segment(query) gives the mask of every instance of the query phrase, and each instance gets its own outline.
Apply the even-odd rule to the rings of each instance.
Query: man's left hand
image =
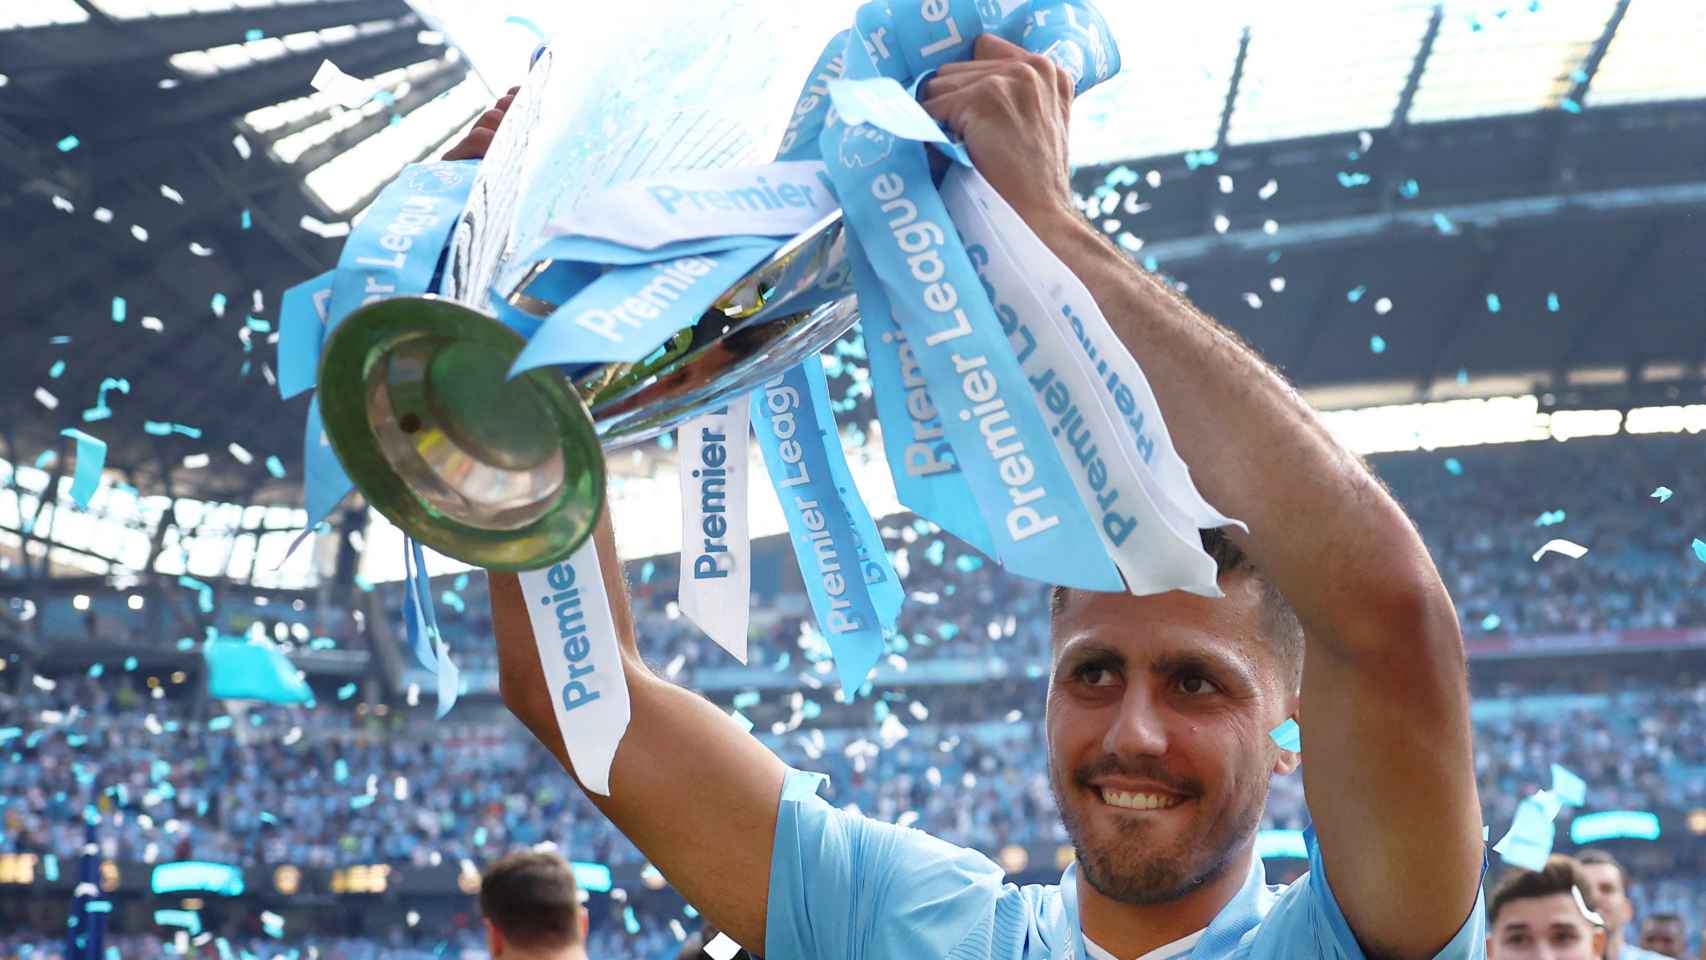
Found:
[[[1073,213],[1067,160],[1069,115],[1073,92],[1073,79],[1047,56],[1032,53],[995,35],[985,34],[976,39],[973,60],[944,64],[924,87],[922,104],[930,115],[946,125],[963,140],[979,172],[1025,220],[1033,225],[1064,212]]]

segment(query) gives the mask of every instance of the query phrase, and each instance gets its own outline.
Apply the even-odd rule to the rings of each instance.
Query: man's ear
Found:
[[[489,918],[481,918],[485,931],[489,954],[495,960],[502,955],[506,945],[501,932]]]
[[[580,934],[581,943],[586,944],[589,932],[589,921],[590,917],[589,912],[583,904],[578,907],[578,913],[577,922]]]
[[[1602,926],[1595,928],[1593,935],[1593,955],[1597,957],[1603,957],[1607,940],[1607,930]]]

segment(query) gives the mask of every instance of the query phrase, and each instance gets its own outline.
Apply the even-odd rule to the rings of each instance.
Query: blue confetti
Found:
[[[63,373],[66,368],[66,362],[63,359],[55,361],[49,371],[50,378],[55,379],[59,378]]]
[[[643,563],[640,573],[640,583],[645,584],[651,582],[656,573],[657,567],[655,561],[648,560]]]
[[[926,547],[924,552],[926,558],[932,566],[941,566],[944,560],[945,550],[945,546],[944,542],[940,540],[936,540]]]
[[[1706,543],[1696,537],[1692,542],[1692,548],[1695,555],[1702,563],[1706,563]]]
[[[1300,726],[1294,718],[1289,718],[1269,732],[1270,738],[1282,749],[1295,752],[1300,751],[1301,743]]]
[[[71,492],[72,497],[79,507],[86,509],[93,495],[98,489],[107,452],[107,444],[103,441],[74,428],[65,428],[60,433],[75,440],[77,447],[77,460]]]
[[[1582,111],[1582,105],[1572,98],[1566,97],[1561,101],[1560,106],[1563,111],[1573,114],[1580,114]]]
[[[1543,868],[1552,851],[1556,835],[1555,818],[1561,806],[1559,799],[1548,791],[1540,791],[1521,800],[1511,827],[1507,833],[1493,848],[1506,863],[1529,870],[1537,871]]]
[[[1398,191],[1401,196],[1406,199],[1413,199],[1419,195],[1420,191],[1419,183],[1414,179],[1407,179],[1399,186]]]
[[[1456,378],[1457,385],[1468,385],[1469,379],[1466,368],[1460,368],[1457,373]]]
[[[958,570],[964,573],[971,573],[981,568],[984,564],[983,558],[979,556],[971,554],[963,554],[956,558],[955,565]]]
[[[80,139],[75,135],[68,135],[57,141],[57,146],[60,152],[68,152],[76,148],[80,143]]]
[[[1560,308],[1560,301],[1556,292],[1549,292],[1547,298],[1547,309],[1551,312],[1559,312]]]
[[[180,586],[198,591],[198,606],[202,613],[211,613],[213,609],[213,590],[209,585],[193,577],[186,575],[181,575],[178,580]]]
[[[346,761],[342,758],[337,758],[334,764],[334,780],[339,783],[347,782],[350,776],[348,765]]]
[[[215,292],[210,299],[210,307],[214,315],[223,316],[227,303],[227,297],[221,292]]]
[[[1662,503],[1667,502],[1673,494],[1670,488],[1661,485],[1655,488],[1650,497],[1658,500]]]
[[[666,432],[659,435],[658,440],[658,445],[665,450],[671,450],[674,446],[674,434]]]
[[[1370,337],[1370,351],[1375,354],[1380,354],[1384,352],[1386,348],[1386,342],[1380,335],[1375,335]]]
[[[635,915],[632,905],[626,905],[623,911],[623,921],[624,927],[629,935],[635,935],[639,933],[640,929],[640,925]]]
[[[355,695],[359,686],[354,682],[348,682],[337,689],[337,699],[341,701],[346,700]]]
[[[1461,476],[1464,471],[1462,464],[1455,458],[1447,458],[1444,462],[1445,470],[1455,476]]]
[[[1193,171],[1205,166],[1210,166],[1218,162],[1219,158],[1218,152],[1212,149],[1205,149],[1198,151],[1187,152],[1184,157],[1188,169]]]
[[[1577,807],[1584,806],[1586,799],[1586,783],[1580,777],[1561,765],[1555,763],[1551,765],[1552,781],[1552,791],[1564,805]]]
[[[1372,181],[1371,175],[1360,172],[1341,172],[1337,174],[1338,181],[1343,188],[1350,189],[1366,185]]]
[[[361,809],[371,805],[374,801],[374,796],[370,795],[362,795],[350,798],[349,805],[351,809]]]
[[[1485,631],[1491,631],[1497,629],[1502,622],[1501,618],[1495,613],[1490,613],[1481,620],[1481,628]]]
[[[548,41],[548,37],[533,21],[525,17],[517,15],[508,15],[503,22],[507,24],[512,23],[522,26],[531,32],[541,41]]]
[[[94,663],[88,668],[87,675],[91,678],[97,679],[103,675],[104,671],[104,664],[100,663]]]
[[[1497,313],[1501,311],[1502,305],[1500,298],[1496,293],[1488,293],[1486,296],[1486,304],[1487,308],[1490,313]]]
[[[1456,235],[1458,230],[1454,223],[1443,213],[1436,212],[1433,217],[1434,224],[1439,232],[1444,235]]]
[[[114,323],[121,323],[125,322],[127,311],[127,304],[125,298],[118,296],[113,296],[111,303],[111,318]]]
[[[1353,303],[1359,302],[1367,292],[1367,285],[1359,285],[1347,291],[1346,297],[1348,302]]]
[[[251,229],[252,223],[252,218],[250,210],[245,207],[241,212],[240,222],[242,230],[247,230]]]
[[[261,40],[264,36],[264,32],[258,28],[250,28],[245,33],[245,41],[250,42]]]
[[[135,656],[130,656],[125,659],[123,666],[125,670],[129,672],[136,670],[139,662]]]
[[[464,613],[466,610],[466,603],[460,595],[452,591],[446,590],[441,595],[439,599],[440,603],[458,613]]]
[[[280,459],[275,454],[267,457],[265,464],[268,471],[272,476],[278,479],[284,479],[286,476],[286,470]]]
[[[221,731],[229,729],[234,725],[234,718],[229,715],[224,715],[212,718],[208,721],[207,728],[211,731]]]
[[[1555,525],[1566,521],[1566,512],[1562,510],[1543,512],[1536,520],[1534,525],[1538,527]]]

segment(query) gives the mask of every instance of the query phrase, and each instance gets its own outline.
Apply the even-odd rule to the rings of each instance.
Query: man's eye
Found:
[[[1180,677],[1177,682],[1177,686],[1180,692],[1192,696],[1197,696],[1217,692],[1219,689],[1213,681],[1201,675],[1193,674]]]
[[[1105,666],[1090,664],[1079,668],[1077,672],[1078,679],[1087,685],[1099,687],[1113,685],[1117,680],[1117,675]]]

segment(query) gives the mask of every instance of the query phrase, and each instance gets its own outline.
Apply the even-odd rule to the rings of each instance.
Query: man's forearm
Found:
[[[1357,457],[1339,445],[1288,382],[1230,331],[1200,313],[1160,279],[1140,270],[1070,208],[1031,221],[1047,244],[1083,282],[1152,385],[1169,433],[1202,495],[1219,510],[1248,524],[1250,535],[1228,532],[1291,602],[1306,626],[1324,626],[1355,612],[1416,599],[1412,591],[1434,592],[1439,583],[1422,541],[1398,505]]]

